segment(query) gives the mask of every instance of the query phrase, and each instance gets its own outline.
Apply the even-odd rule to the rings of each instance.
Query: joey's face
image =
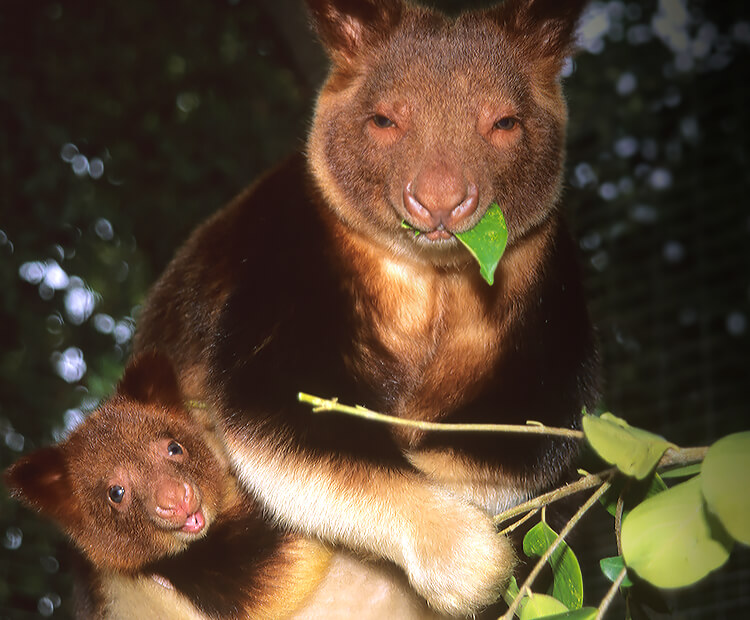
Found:
[[[126,572],[136,571],[157,560],[180,552],[208,531],[217,515],[236,501],[236,486],[220,441],[208,431],[209,419],[200,421],[185,409],[177,378],[168,359],[156,350],[136,355],[127,368],[114,396],[94,412],[61,443],[37,450],[23,457],[4,472],[4,480],[12,495],[28,506],[56,521],[98,570]]]
[[[471,259],[452,234],[472,228],[496,201],[505,213],[511,245],[554,211],[560,185],[566,111],[557,81],[539,77],[496,22],[473,13],[452,21],[424,12],[410,11],[392,35],[362,57],[345,77],[334,70],[320,97],[309,146],[313,173],[338,216],[349,226],[391,247],[395,252],[424,257],[437,264],[454,264]],[[403,220],[423,235],[400,227]]]
[[[63,446],[70,458],[69,467],[75,500],[81,510],[81,528],[69,528],[71,536],[97,566],[123,570],[134,569],[166,555],[177,553],[207,532],[221,505],[225,471],[204,440],[198,427],[191,425],[186,417],[170,415],[159,405],[149,406],[116,400],[87,419]]]

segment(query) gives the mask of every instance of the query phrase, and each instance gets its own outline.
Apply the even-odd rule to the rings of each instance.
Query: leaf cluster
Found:
[[[588,619],[601,618],[618,590],[625,595],[629,619],[640,606],[638,587],[677,588],[692,585],[727,562],[735,542],[750,544],[750,498],[737,490],[750,482],[750,432],[738,433],[722,438],[707,449],[682,449],[661,437],[632,426],[612,414],[606,413],[600,416],[584,415],[583,426],[586,441],[602,460],[614,466],[609,479],[601,484],[599,501],[614,518],[619,556],[600,559],[601,570],[612,583],[610,591],[597,608],[583,606],[583,581],[576,556],[564,541],[564,535],[558,535],[542,520],[526,534],[523,544],[524,554],[548,561],[553,573],[553,584],[546,593],[532,592],[529,578],[521,588],[513,581],[505,594],[510,606],[505,618],[510,619],[514,613],[522,620],[562,618]],[[687,479],[669,488],[665,480]],[[579,518],[578,513],[568,525],[573,526]]]

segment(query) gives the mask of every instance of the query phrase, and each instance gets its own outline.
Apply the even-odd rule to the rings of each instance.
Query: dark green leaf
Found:
[[[600,560],[600,567],[605,576],[612,582],[614,583],[619,576],[624,567],[624,559],[620,556],[613,556],[615,557],[604,558]],[[626,576],[622,582],[621,587],[626,588],[632,586],[633,582]]]
[[[551,594],[565,605],[567,609],[578,609],[582,606],[583,598],[583,583],[580,567],[576,556],[563,540],[550,557],[549,562],[553,572],[553,582]],[[530,557],[541,557],[558,536],[545,522],[539,522],[524,536],[523,547],[524,553]]]

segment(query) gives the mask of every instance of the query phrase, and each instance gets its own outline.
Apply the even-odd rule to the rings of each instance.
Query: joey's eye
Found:
[[[517,126],[518,120],[512,117],[503,117],[496,121],[493,126],[493,129],[507,131],[511,130]]]
[[[122,486],[118,485],[114,485],[109,488],[107,494],[110,501],[116,504],[120,504],[123,499],[125,494],[125,490]]]
[[[375,114],[372,118],[372,121],[375,126],[380,129],[385,129],[395,127],[395,123],[387,117],[379,114]]]
[[[183,448],[177,441],[171,440],[167,447],[167,451],[170,456],[175,456],[183,454]]]

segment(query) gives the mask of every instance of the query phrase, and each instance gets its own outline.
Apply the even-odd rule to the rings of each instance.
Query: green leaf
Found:
[[[557,599],[547,595],[535,593],[531,596],[526,598],[524,603],[520,606],[519,615],[520,620],[533,620],[538,618],[542,618],[567,612],[569,611],[567,607]]]
[[[541,617],[545,620],[592,620],[596,618],[598,612],[598,608],[589,607],[555,614]]]
[[[676,486],[645,501],[633,509],[623,522],[621,537],[623,554],[626,564],[642,578],[659,587],[666,588],[680,587],[692,584],[723,564],[729,555],[733,542],[723,529],[712,522],[705,510],[701,490],[701,475]]]
[[[628,514],[631,509],[646,499],[666,490],[667,486],[658,474],[654,473],[653,475],[641,481],[619,476],[613,481],[612,485],[599,500],[613,518],[616,514],[617,504],[620,496],[624,491],[624,502],[623,517]]]
[[[686,477],[691,477],[701,472],[702,463],[694,463],[694,464],[678,467],[660,473],[661,477],[667,479]]]
[[[569,609],[580,609],[583,601],[583,582],[580,567],[576,556],[563,540],[550,557],[549,563],[553,571],[553,583],[551,591],[552,596],[559,600]],[[543,520],[529,530],[523,541],[523,549],[525,554],[530,557],[541,557],[558,536]]]
[[[730,435],[719,440],[710,447],[703,462],[701,477],[701,489],[710,512],[716,515],[728,532],[737,540],[745,544],[750,544],[750,495],[747,490],[750,485],[750,431]]]
[[[608,463],[616,466],[625,474],[640,479],[645,478],[654,468],[667,448],[675,445],[650,432],[629,425],[623,420],[609,413],[604,413],[600,417],[589,415],[583,416],[583,429],[587,440],[600,457]]]
[[[503,594],[503,598],[509,607],[511,605],[520,592],[515,576],[511,576],[509,583]]]
[[[620,574],[625,565],[622,556],[613,556],[615,557],[604,558],[600,560],[600,567],[603,573],[610,581],[614,583]],[[626,589],[634,584],[627,575],[626,575],[620,586]]]
[[[507,226],[501,208],[494,202],[483,217],[473,228],[462,233],[454,234],[458,239],[469,251],[479,263],[481,275],[490,286],[494,283],[494,274],[498,263],[506,248],[508,233]]]

